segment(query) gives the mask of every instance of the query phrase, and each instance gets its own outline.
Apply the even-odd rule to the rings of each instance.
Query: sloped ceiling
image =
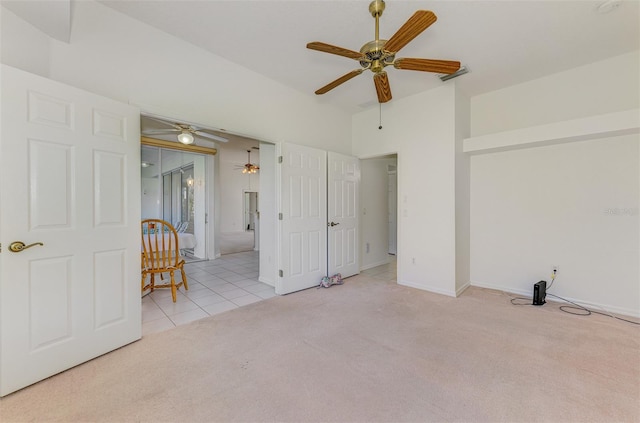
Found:
[[[640,48],[640,2],[632,0],[620,1],[611,13],[599,13],[598,8],[605,1],[494,1],[478,0],[414,1],[388,0],[380,24],[380,38],[388,38],[418,9],[432,10],[439,20],[408,45],[397,56],[458,60],[472,71],[457,79],[459,86],[470,96],[494,90],[635,50]],[[368,12],[369,1],[289,1],[279,0],[246,1],[132,0],[122,1],[104,0],[103,4],[288,86],[310,95],[318,88],[359,67],[356,61],[347,58],[305,49],[307,42],[320,41],[354,50],[374,38],[374,20]],[[355,111],[377,104],[371,72],[365,72],[328,93],[318,97],[318,101],[341,106]],[[387,68],[393,96],[396,100],[443,84],[435,74]]]
[[[1,4],[8,9],[24,20],[30,23],[51,37],[60,41],[69,43],[71,32],[72,4],[71,0],[2,0]]]

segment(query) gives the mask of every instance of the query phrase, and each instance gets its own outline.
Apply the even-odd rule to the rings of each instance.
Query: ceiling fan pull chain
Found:
[[[378,129],[380,130],[382,129],[382,125],[381,112],[382,103],[379,103],[379,125]]]

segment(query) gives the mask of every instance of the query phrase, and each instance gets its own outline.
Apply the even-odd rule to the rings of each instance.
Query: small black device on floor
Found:
[[[547,282],[543,280],[534,284],[533,291],[533,301],[532,305],[542,305],[546,303],[545,299],[546,297],[546,288]]]

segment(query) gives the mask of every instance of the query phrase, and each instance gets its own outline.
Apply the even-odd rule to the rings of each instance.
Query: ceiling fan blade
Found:
[[[143,134],[150,135],[157,135],[170,134],[174,134],[181,131],[177,129],[164,129],[160,130],[146,130],[142,131]]]
[[[450,74],[459,70],[460,66],[460,62],[456,61],[425,59],[411,58],[399,58],[394,63],[394,67],[398,69],[431,72],[446,74]]]
[[[176,129],[176,130],[180,130],[179,126],[174,123],[164,120],[148,115],[144,115],[144,118],[155,121],[162,124],[170,126]]]
[[[212,134],[207,133],[199,130],[194,130],[193,133],[197,136],[221,142],[225,142],[225,143],[229,141],[227,138],[223,138],[223,137]]]
[[[364,69],[357,69],[346,74],[330,83],[319,89],[314,94],[320,95],[325,93],[329,91],[347,81],[362,73]]]
[[[387,74],[387,73],[383,71],[374,75],[374,81],[378,97],[379,103],[385,103],[392,99],[392,96]]]
[[[309,42],[306,47],[310,49],[346,57],[358,60],[363,57],[363,54],[355,51],[343,48],[320,42]]]
[[[436,16],[433,12],[425,10],[417,10],[405,23],[385,44],[384,49],[389,52],[396,53],[417,36],[437,20]]]

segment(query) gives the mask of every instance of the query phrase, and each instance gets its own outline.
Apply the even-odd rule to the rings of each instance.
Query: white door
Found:
[[[0,170],[0,396],[5,395],[138,339],[141,335],[140,267],[140,180],[139,111],[132,107],[9,67],[2,65],[1,96]],[[41,243],[13,253],[10,245],[18,241],[26,244]]]
[[[326,177],[326,152],[318,149],[283,143],[281,149],[280,178],[281,182],[280,203],[281,220],[280,225],[280,277],[276,279],[275,292],[281,295],[319,285],[321,278],[326,275],[327,263]]]
[[[328,275],[333,275],[339,273],[345,278],[359,273],[358,247],[359,237],[359,222],[358,218],[359,202],[359,190],[360,172],[359,159],[329,151],[328,156]]]

